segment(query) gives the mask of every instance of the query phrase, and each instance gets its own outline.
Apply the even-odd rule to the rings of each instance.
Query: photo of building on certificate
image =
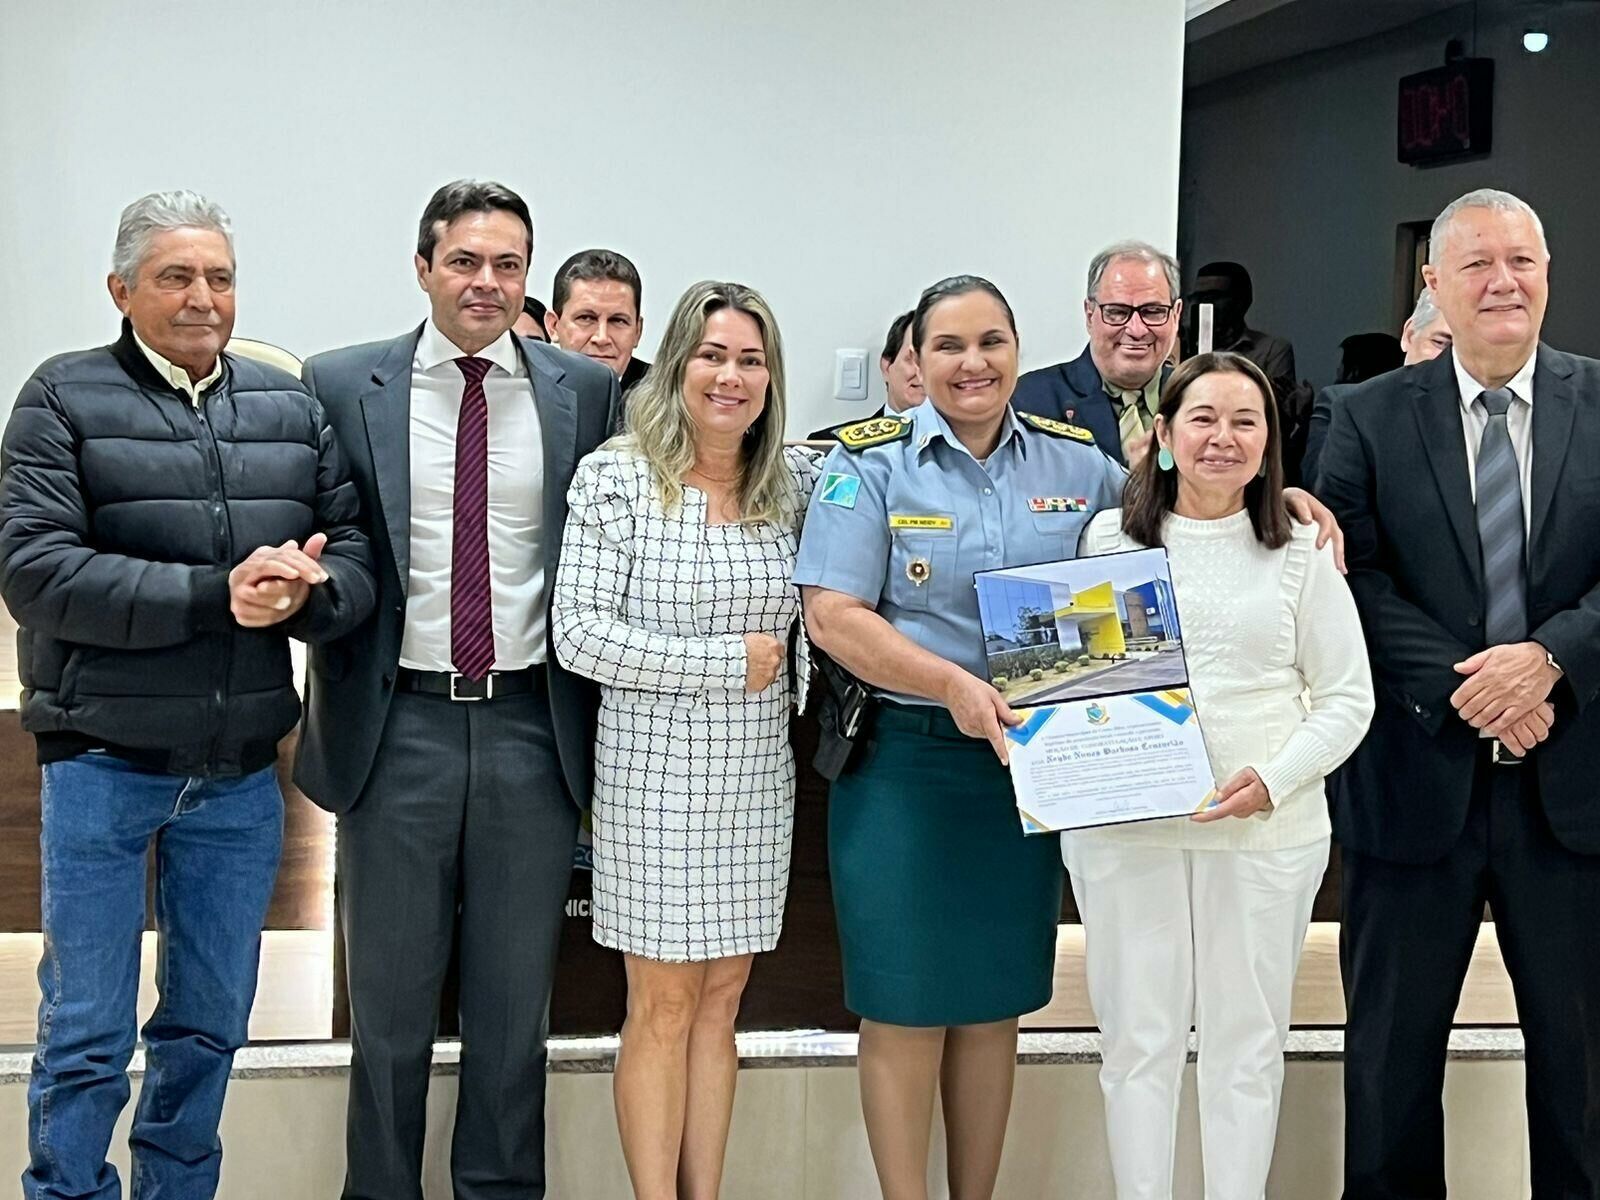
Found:
[[[1166,553],[1157,548],[981,572],[975,577],[989,674],[993,684],[1011,706],[1030,706],[1134,692],[1187,687],[1180,627]]]
[[[1165,549],[1148,549],[985,571],[975,574],[990,679],[1021,719],[1006,728],[1007,762],[1023,831],[1033,833],[1187,816],[1215,801],[1215,783],[1188,681],[1178,612]]]

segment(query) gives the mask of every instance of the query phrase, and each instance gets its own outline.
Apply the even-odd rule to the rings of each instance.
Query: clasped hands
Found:
[[[307,539],[303,547],[291,539],[276,547],[262,546],[233,568],[229,575],[230,611],[239,625],[245,628],[266,628],[292,617],[306,603],[311,587],[326,581],[328,574],[318,561],[327,541],[326,534],[316,533]]]
[[[1545,647],[1534,641],[1494,645],[1454,665],[1457,672],[1468,677],[1450,697],[1450,703],[1467,723],[1499,740],[1508,750],[1521,757],[1549,736],[1555,717],[1554,708],[1547,698],[1562,674],[1549,663]]]

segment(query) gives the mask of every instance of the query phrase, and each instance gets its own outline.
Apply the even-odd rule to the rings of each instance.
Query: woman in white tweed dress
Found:
[[[765,300],[741,284],[706,282],[692,286],[675,307],[651,373],[629,395],[625,431],[580,463],[568,493],[569,514],[554,595],[553,642],[563,665],[602,683],[593,807],[595,939],[625,953],[630,999],[613,1083],[620,1131],[635,1194],[642,1197],[715,1196],[720,1179],[737,1069],[733,1025],[754,954],[774,948],[779,934],[789,874],[795,771],[788,735],[792,697],[786,649],[800,610],[791,580],[800,526],[819,465],[806,451],[784,448],[784,379],[779,332]]]

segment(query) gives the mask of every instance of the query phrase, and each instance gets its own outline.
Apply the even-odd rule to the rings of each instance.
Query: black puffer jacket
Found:
[[[370,611],[375,597],[370,548],[357,523],[358,497],[318,402],[289,373],[226,354],[224,373],[195,406],[151,367],[124,321],[122,338],[112,346],[60,356],[45,362],[24,385],[5,430],[0,478],[0,591],[18,624],[23,726],[37,735],[41,762],[100,746],[178,775],[237,775],[266,765],[299,713],[286,634],[322,642],[352,630]],[[317,531],[329,535],[321,560],[330,575],[292,620],[263,630],[244,630],[230,617],[228,570],[260,546],[305,539]]]

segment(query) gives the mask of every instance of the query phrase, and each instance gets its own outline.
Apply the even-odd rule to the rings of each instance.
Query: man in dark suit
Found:
[[[1454,335],[1454,352],[1363,384],[1335,410],[1321,469],[1322,493],[1346,532],[1351,585],[1363,618],[1380,705],[1369,734],[1334,787],[1334,828],[1343,850],[1342,968],[1347,1002],[1345,1200],[1444,1197],[1442,1089],[1450,1024],[1487,900],[1512,982],[1525,1041],[1532,1194],[1536,1198],[1600,1198],[1600,792],[1600,536],[1600,363],[1540,345],[1549,258],[1539,220],[1523,202],[1501,191],[1469,193],[1443,210],[1433,229],[1425,277]]]
[[[908,310],[893,321],[887,333],[880,357],[880,373],[885,383],[886,403],[872,417],[909,415],[911,411],[925,399],[918,358],[912,340],[913,310]],[[807,440],[822,441],[834,438],[837,428],[866,419],[858,416],[847,421],[820,428],[807,435]]]
[[[619,376],[623,396],[646,374],[651,364],[633,354],[642,336],[642,280],[634,263],[616,250],[598,249],[583,250],[569,257],[557,270],[552,287],[552,303],[544,318],[546,335],[553,344],[604,363]]]
[[[1404,324],[1400,338],[1403,365],[1408,366],[1432,360],[1450,348],[1452,339],[1448,323],[1433,300],[1431,291],[1425,286],[1419,294],[1413,311]],[[1308,489],[1316,491],[1317,473],[1333,410],[1364,380],[1337,382],[1324,388],[1317,394],[1309,419],[1309,428],[1301,469],[1301,478]]]
[[[315,356],[303,372],[345,448],[370,526],[380,586],[375,616],[351,635],[313,654],[296,780],[309,797],[339,815],[337,873],[351,1007],[353,1055],[347,1133],[346,1200],[420,1200],[425,1106],[441,987],[454,940],[459,940],[462,1055],[451,1165],[456,1200],[543,1197],[546,1010],[580,810],[588,802],[596,695],[593,686],[563,671],[548,647],[548,609],[566,515],[565,495],[576,461],[605,438],[618,394],[616,375],[601,364],[509,332],[522,304],[533,239],[527,206],[499,184],[462,181],[440,188],[422,215],[415,266],[433,312],[424,325],[397,338]]]
[[[1188,299],[1189,326],[1186,332],[1185,354],[1196,352],[1198,341],[1198,320],[1202,305],[1211,305],[1213,314],[1212,349],[1240,354],[1259,365],[1271,382],[1281,410],[1298,381],[1293,345],[1283,337],[1251,328],[1245,321],[1253,302],[1253,281],[1247,269],[1240,263],[1229,261],[1210,262],[1199,269]]]
[[[1168,361],[1178,334],[1183,304],[1178,298],[1179,270],[1176,260],[1145,242],[1125,241],[1108,246],[1091,260],[1083,311],[1090,342],[1078,359],[1027,372],[1018,381],[1013,398],[1013,408],[1087,428],[1106,455],[1127,466],[1135,466],[1147,451],[1161,388],[1171,371]]]

